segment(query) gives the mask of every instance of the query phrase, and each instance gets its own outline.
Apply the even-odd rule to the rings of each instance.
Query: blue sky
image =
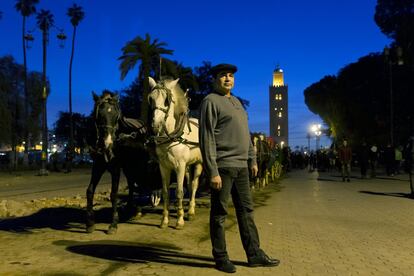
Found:
[[[200,66],[203,61],[210,61],[214,64],[224,62],[236,64],[239,68],[234,93],[250,101],[249,114],[251,131],[269,132],[268,88],[271,83],[273,70],[278,63],[285,72],[285,82],[289,88],[289,116],[290,146],[307,145],[306,134],[311,124],[321,122],[320,118],[309,111],[304,102],[303,90],[326,75],[336,74],[344,66],[369,53],[381,51],[389,42],[374,23],[375,0],[354,0],[340,1],[318,0],[311,1],[301,0],[296,1],[262,0],[251,1],[221,0],[198,1],[188,0],[167,1],[101,0],[41,0],[36,9],[49,9],[54,14],[56,25],[62,27],[68,36],[65,49],[60,49],[55,38],[57,31],[52,30],[48,51],[48,75],[53,89],[48,100],[48,124],[52,126],[59,111],[68,111],[68,70],[72,29],[65,10],[74,3],[80,4],[87,15],[78,28],[73,77],[73,111],[88,115],[93,106],[91,91],[99,92],[105,89],[118,90],[128,86],[138,73],[137,69],[130,72],[126,79],[120,81],[119,63],[117,59],[121,54],[121,47],[138,35],[143,37],[146,33],[168,44],[167,48],[174,50],[173,59],[191,67]],[[14,9],[15,0],[1,0],[0,6],[3,16],[0,25],[1,40],[0,55],[12,54],[18,62],[23,63],[21,40],[21,17]],[[42,71],[41,33],[36,29],[34,46],[28,51],[28,69]],[[35,29],[35,17],[28,18],[28,29]],[[323,139],[322,144],[326,145],[329,140]]]

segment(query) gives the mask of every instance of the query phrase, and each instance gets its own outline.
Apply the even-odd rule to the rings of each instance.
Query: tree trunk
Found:
[[[47,46],[47,41],[48,31],[44,29],[43,34],[43,70],[42,81],[43,85],[42,90],[42,108],[43,112],[42,127],[42,145],[41,166],[40,175],[48,175],[47,168],[47,160],[48,156],[47,152],[48,146],[48,140],[47,117],[47,89],[46,76]]]
[[[29,123],[28,125],[29,111],[29,95],[28,91],[27,74],[27,60],[26,56],[25,37],[25,32],[26,16],[23,16],[22,38],[23,53],[24,63],[24,113],[24,117],[26,118],[25,122],[23,126],[24,130],[24,137],[25,141],[24,146],[24,151],[23,166],[28,166],[29,162],[28,157],[29,135],[29,129],[28,131]]]
[[[69,124],[70,128],[69,139],[69,143],[68,154],[72,156],[73,156],[74,150],[74,131],[73,122],[72,101],[72,69],[74,54],[75,43],[76,31],[76,26],[74,26],[72,41],[72,46],[70,62],[69,69]],[[66,162],[72,162],[71,159],[73,158],[68,158],[70,159]],[[71,168],[71,163],[66,165],[70,167],[68,168]],[[71,169],[67,170],[69,172],[70,170]]]

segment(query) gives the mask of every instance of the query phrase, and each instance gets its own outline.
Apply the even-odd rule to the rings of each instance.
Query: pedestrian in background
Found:
[[[387,177],[388,176],[394,176],[394,171],[395,155],[395,151],[391,143],[388,143],[387,146],[384,151],[384,159],[386,170]]]
[[[279,264],[279,260],[268,257],[260,247],[259,237],[253,216],[253,203],[249,185],[248,159],[252,160],[249,165],[253,176],[256,176],[258,169],[250,137],[246,112],[238,99],[231,94],[234,84],[234,74],[237,70],[236,66],[228,64],[220,64],[212,67],[211,72],[213,79],[214,90],[202,100],[200,111],[200,147],[203,157],[203,161],[209,180],[211,188],[210,233],[213,254],[216,269],[228,273],[236,273],[236,268],[229,258],[226,247],[225,232],[225,220],[228,213],[228,201],[231,194],[236,213],[242,243],[248,260],[248,265],[253,267],[260,266],[275,266]]]
[[[350,183],[350,175],[352,156],[352,152],[351,148],[348,144],[347,140],[343,138],[343,142],[341,147],[339,148],[338,153],[339,159],[341,163],[342,173],[342,181],[345,182],[345,180]]]
[[[399,146],[395,148],[395,163],[394,168],[395,174],[400,174],[400,169],[403,158],[402,151],[402,146]]]
[[[376,170],[378,162],[378,149],[376,145],[377,144],[373,144],[370,149],[370,153],[369,155],[370,161],[371,173],[371,177],[374,178],[376,177]]]
[[[360,148],[359,153],[359,158],[361,177],[362,179],[367,178],[367,172],[369,164],[369,148],[366,142],[363,142]]]

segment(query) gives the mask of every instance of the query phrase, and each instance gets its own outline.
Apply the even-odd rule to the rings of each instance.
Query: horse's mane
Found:
[[[173,97],[175,101],[175,109],[174,111],[175,115],[178,115],[189,112],[188,111],[188,99],[186,95],[178,83],[177,84],[171,91],[173,95]],[[170,79],[166,79],[164,81],[166,85],[174,80]]]

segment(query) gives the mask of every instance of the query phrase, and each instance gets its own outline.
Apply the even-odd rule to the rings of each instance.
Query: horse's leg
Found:
[[[183,194],[184,196],[183,187],[184,179],[186,172],[186,163],[181,161],[176,169],[177,181],[176,198],[177,196],[177,216],[176,229],[183,229],[184,225],[184,219],[183,198]]]
[[[195,200],[198,187],[199,183],[199,178],[201,174],[202,170],[202,164],[199,164],[199,163],[194,166],[193,178],[191,182],[191,189],[189,194],[190,198],[189,204],[188,215],[188,220],[190,220],[194,219],[195,215],[196,200]]]
[[[92,168],[92,172],[91,179],[86,192],[87,201],[86,216],[86,230],[88,233],[92,233],[95,229],[95,221],[94,217],[93,204],[94,194],[97,186],[102,176],[106,169],[105,163],[104,162],[100,162],[94,161]]]
[[[162,179],[162,186],[163,206],[163,216],[161,221],[160,228],[164,228],[168,227],[169,221],[169,188],[170,182],[171,170],[167,168],[164,168],[161,164],[159,165]]]
[[[117,225],[119,221],[119,217],[117,208],[118,206],[118,192],[120,176],[120,169],[119,165],[115,163],[116,164],[112,164],[111,171],[110,169],[112,181],[110,199],[111,199],[112,207],[112,221],[107,231],[107,234],[112,234],[116,233],[117,229]]]
[[[128,215],[130,215],[130,220],[133,220],[138,219],[142,217],[142,207],[137,205],[134,199],[134,192],[136,188],[135,183],[136,178],[131,176],[131,172],[129,170],[128,174],[124,168],[124,175],[126,176],[128,188],[128,200],[127,205]]]
[[[257,189],[255,188],[260,188],[260,178],[257,174],[257,177],[255,179],[254,188]],[[258,173],[259,175],[259,172]]]
[[[269,181],[270,171],[269,169],[266,169],[266,186],[269,185]]]

